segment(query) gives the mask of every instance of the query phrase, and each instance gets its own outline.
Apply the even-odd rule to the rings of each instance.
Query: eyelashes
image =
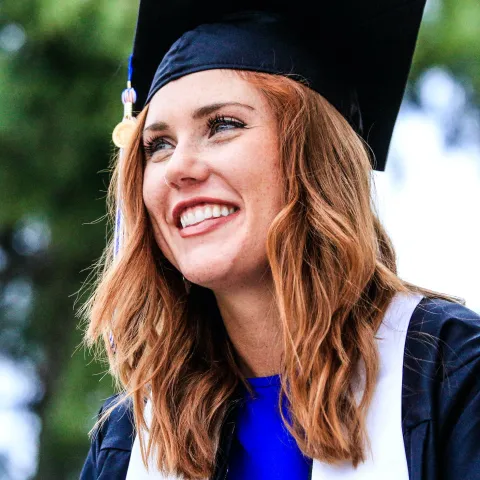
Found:
[[[244,128],[246,124],[232,117],[227,117],[223,115],[216,115],[208,119],[207,124],[210,130],[209,139],[213,134],[218,133],[217,127],[222,126],[237,128]],[[221,129],[220,131],[230,130],[231,128]]]
[[[240,128],[246,128],[246,124],[243,122],[233,117],[218,114],[209,118],[206,123],[208,130],[208,138],[212,138],[214,135],[231,130],[234,130]],[[149,158],[159,151],[168,150],[173,147],[172,143],[164,137],[158,136],[144,141],[143,147],[146,157]]]
[[[153,156],[153,154],[160,150],[165,150],[165,148],[161,148],[162,144],[172,146],[167,142],[165,141],[163,137],[154,137],[154,138],[146,140],[144,143],[143,147],[146,157],[149,158]]]

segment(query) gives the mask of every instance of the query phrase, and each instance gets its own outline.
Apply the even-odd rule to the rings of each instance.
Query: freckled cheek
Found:
[[[164,238],[166,233],[168,237],[168,231],[166,228],[165,213],[161,206],[165,204],[165,200],[161,193],[162,188],[157,188],[155,181],[151,183],[146,179],[143,186],[143,200],[150,218],[156,243],[169,262],[177,268],[179,268],[169,242]]]
[[[146,169],[144,177],[143,190],[143,200],[149,214],[160,224],[164,222],[165,215],[162,208],[165,204],[166,200],[166,187],[163,181],[163,177],[155,172],[155,174],[153,174]]]
[[[232,172],[237,180],[241,185],[240,189],[244,192],[249,192],[250,199],[261,202],[264,205],[272,204],[272,207],[278,209],[278,204],[281,193],[282,185],[280,167],[280,158],[277,143],[273,141],[260,141],[250,145],[248,149],[244,150],[241,167],[237,172]]]
[[[261,134],[264,132],[260,132],[253,140],[250,138],[246,141],[238,145],[232,153],[232,158],[229,163],[232,167],[232,172],[241,175],[246,180],[245,183],[248,184],[252,181],[257,181],[268,174],[271,179],[273,169],[277,170],[279,167],[277,156],[278,145],[267,136],[267,139]]]

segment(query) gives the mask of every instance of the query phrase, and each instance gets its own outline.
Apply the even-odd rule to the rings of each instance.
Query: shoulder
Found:
[[[423,298],[414,311],[410,321],[405,347],[403,375],[402,424],[409,468],[416,478],[441,478],[445,480],[454,480],[461,478],[472,480],[480,480],[480,316],[471,310],[459,304],[439,299]]]
[[[97,419],[101,418],[103,414],[113,407],[113,409],[104,422],[93,432],[91,446],[80,476],[80,480],[95,480],[99,479],[106,480],[121,479],[126,477],[133,442],[135,437],[132,402],[129,400],[119,403],[121,398],[118,394],[107,399],[99,411]]]
[[[130,398],[120,403],[121,398],[120,395],[115,395],[107,399],[100,410],[98,418],[114,406],[115,406],[108,417],[95,434],[98,434],[101,440],[102,448],[115,448],[130,451],[134,440],[134,431],[133,408]]]
[[[426,421],[435,421],[440,424],[447,425],[450,415],[456,415],[473,400],[479,398],[480,384],[480,316],[463,305],[441,299],[423,298],[414,311],[409,324],[404,351],[402,415],[404,420],[404,428],[411,427]],[[476,403],[476,408],[480,408],[480,403]]]
[[[439,381],[444,380],[457,371],[480,359],[480,316],[463,305],[437,298],[423,298],[414,311],[410,321],[407,335],[405,355],[405,362],[413,368],[420,368],[423,373],[433,377]]]

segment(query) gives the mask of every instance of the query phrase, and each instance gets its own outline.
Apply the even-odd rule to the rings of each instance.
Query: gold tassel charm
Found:
[[[123,149],[128,145],[132,137],[136,127],[136,120],[133,116],[133,105],[136,99],[136,92],[131,86],[130,79],[127,83],[127,87],[122,94],[122,100],[124,107],[124,115],[122,121],[118,124],[116,126],[112,134],[112,139],[114,143],[118,148]]]

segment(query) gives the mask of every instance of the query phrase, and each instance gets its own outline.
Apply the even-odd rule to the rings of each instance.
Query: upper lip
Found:
[[[211,197],[195,197],[190,199],[179,202],[175,205],[172,211],[172,216],[174,224],[179,228],[181,224],[180,219],[181,214],[185,209],[193,207],[199,204],[206,203],[210,203],[214,204],[230,206],[238,208],[237,205],[230,201],[225,200]]]

